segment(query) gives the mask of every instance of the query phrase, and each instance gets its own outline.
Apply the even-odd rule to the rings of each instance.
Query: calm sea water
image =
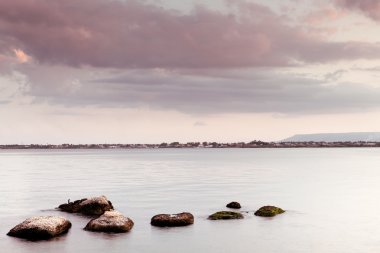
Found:
[[[380,252],[380,149],[335,149],[176,149],[154,150],[83,150],[61,151],[0,151],[0,252],[82,253],[86,252],[183,253],[205,252],[210,253],[237,252],[293,253],[297,252],[340,253]],[[89,218],[54,211],[60,203],[89,196],[96,196],[105,194],[113,203],[115,208],[134,220],[135,225],[131,233],[114,235],[82,231]],[[65,215],[74,225],[67,235],[49,241],[31,242],[6,236],[8,230],[31,215]],[[286,209],[286,213],[273,218],[261,218],[249,213],[244,220],[230,221],[208,221],[207,216],[215,211],[224,210],[227,203],[234,200],[239,201],[244,211],[253,211],[264,205],[276,205]],[[150,226],[150,218],[157,213],[176,213],[189,210],[195,217],[195,225],[181,228],[156,228]]]

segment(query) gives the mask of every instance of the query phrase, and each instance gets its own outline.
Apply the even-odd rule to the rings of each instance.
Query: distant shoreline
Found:
[[[362,141],[354,142],[273,142],[254,141],[247,143],[243,142],[229,143],[205,142],[195,142],[181,143],[177,142],[156,144],[61,144],[57,145],[49,144],[42,145],[38,144],[34,144],[22,145],[18,144],[0,145],[0,150],[31,149],[51,149],[55,150],[70,149],[153,149],[182,148],[316,148],[357,147],[380,147],[380,142],[366,142]]]

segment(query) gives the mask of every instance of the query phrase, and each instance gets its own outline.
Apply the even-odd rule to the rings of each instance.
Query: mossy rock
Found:
[[[272,217],[285,212],[284,210],[278,207],[272,206],[264,206],[262,207],[254,213],[257,216],[268,217]]]
[[[231,202],[226,205],[226,207],[234,209],[240,209],[241,207],[240,203],[239,203],[235,201],[233,202]]]
[[[240,213],[229,211],[219,211],[209,216],[208,219],[213,220],[221,220],[238,219],[242,219],[245,217]]]

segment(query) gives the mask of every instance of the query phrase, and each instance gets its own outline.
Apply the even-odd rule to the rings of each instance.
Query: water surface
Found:
[[[205,252],[210,253],[239,252],[292,253],[297,252],[340,253],[379,252],[380,246],[380,148],[334,148],[330,149],[170,149],[148,150],[48,150],[0,151],[0,252],[82,253],[89,252],[184,253]],[[115,208],[134,220],[135,225],[131,233],[115,235],[88,232],[81,230],[89,220],[85,217],[58,212],[53,208],[70,199],[72,200],[105,194],[113,203]],[[7,231],[31,215],[51,215],[65,215],[74,225],[67,235],[49,241],[31,242],[6,236]],[[176,213],[189,210],[195,217],[195,224],[189,227],[164,229],[151,227],[149,223],[152,216],[159,213]],[[215,211],[224,210],[227,203],[234,200],[240,201],[243,211],[249,211],[244,220],[232,221],[208,221],[207,216]],[[286,213],[273,218],[254,217],[251,212],[266,204],[276,205],[286,209]]]

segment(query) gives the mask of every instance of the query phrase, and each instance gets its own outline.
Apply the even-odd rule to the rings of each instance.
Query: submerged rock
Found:
[[[235,202],[230,202],[230,203],[226,205],[226,207],[234,209],[240,209],[241,207],[240,203],[233,201]]]
[[[284,210],[278,207],[272,206],[264,206],[262,207],[254,213],[257,216],[268,217],[272,217],[285,212]]]
[[[159,214],[152,217],[151,221],[151,225],[161,227],[172,227],[185,226],[190,225],[194,223],[194,217],[191,213],[185,212],[177,214]]]
[[[87,215],[101,215],[106,211],[108,211],[113,210],[113,206],[111,202],[104,196],[99,196],[101,197],[95,197],[87,199],[87,198],[79,200],[77,200],[73,202],[68,201],[68,203],[63,204],[58,207],[61,211],[72,213],[81,213]]]
[[[219,211],[209,216],[208,219],[213,220],[220,220],[237,219],[242,219],[245,217],[240,213],[229,211]]]
[[[46,240],[60,235],[68,232],[71,227],[71,222],[63,217],[57,216],[40,216],[36,217],[33,217],[26,220],[16,226],[9,231],[7,235],[14,237],[22,238],[30,240]]]
[[[88,223],[84,229],[88,231],[100,232],[117,233],[122,233],[130,231],[133,227],[134,226],[134,222],[130,219],[122,215],[120,212],[116,211],[106,211],[105,213],[98,218],[94,219],[93,219]]]

